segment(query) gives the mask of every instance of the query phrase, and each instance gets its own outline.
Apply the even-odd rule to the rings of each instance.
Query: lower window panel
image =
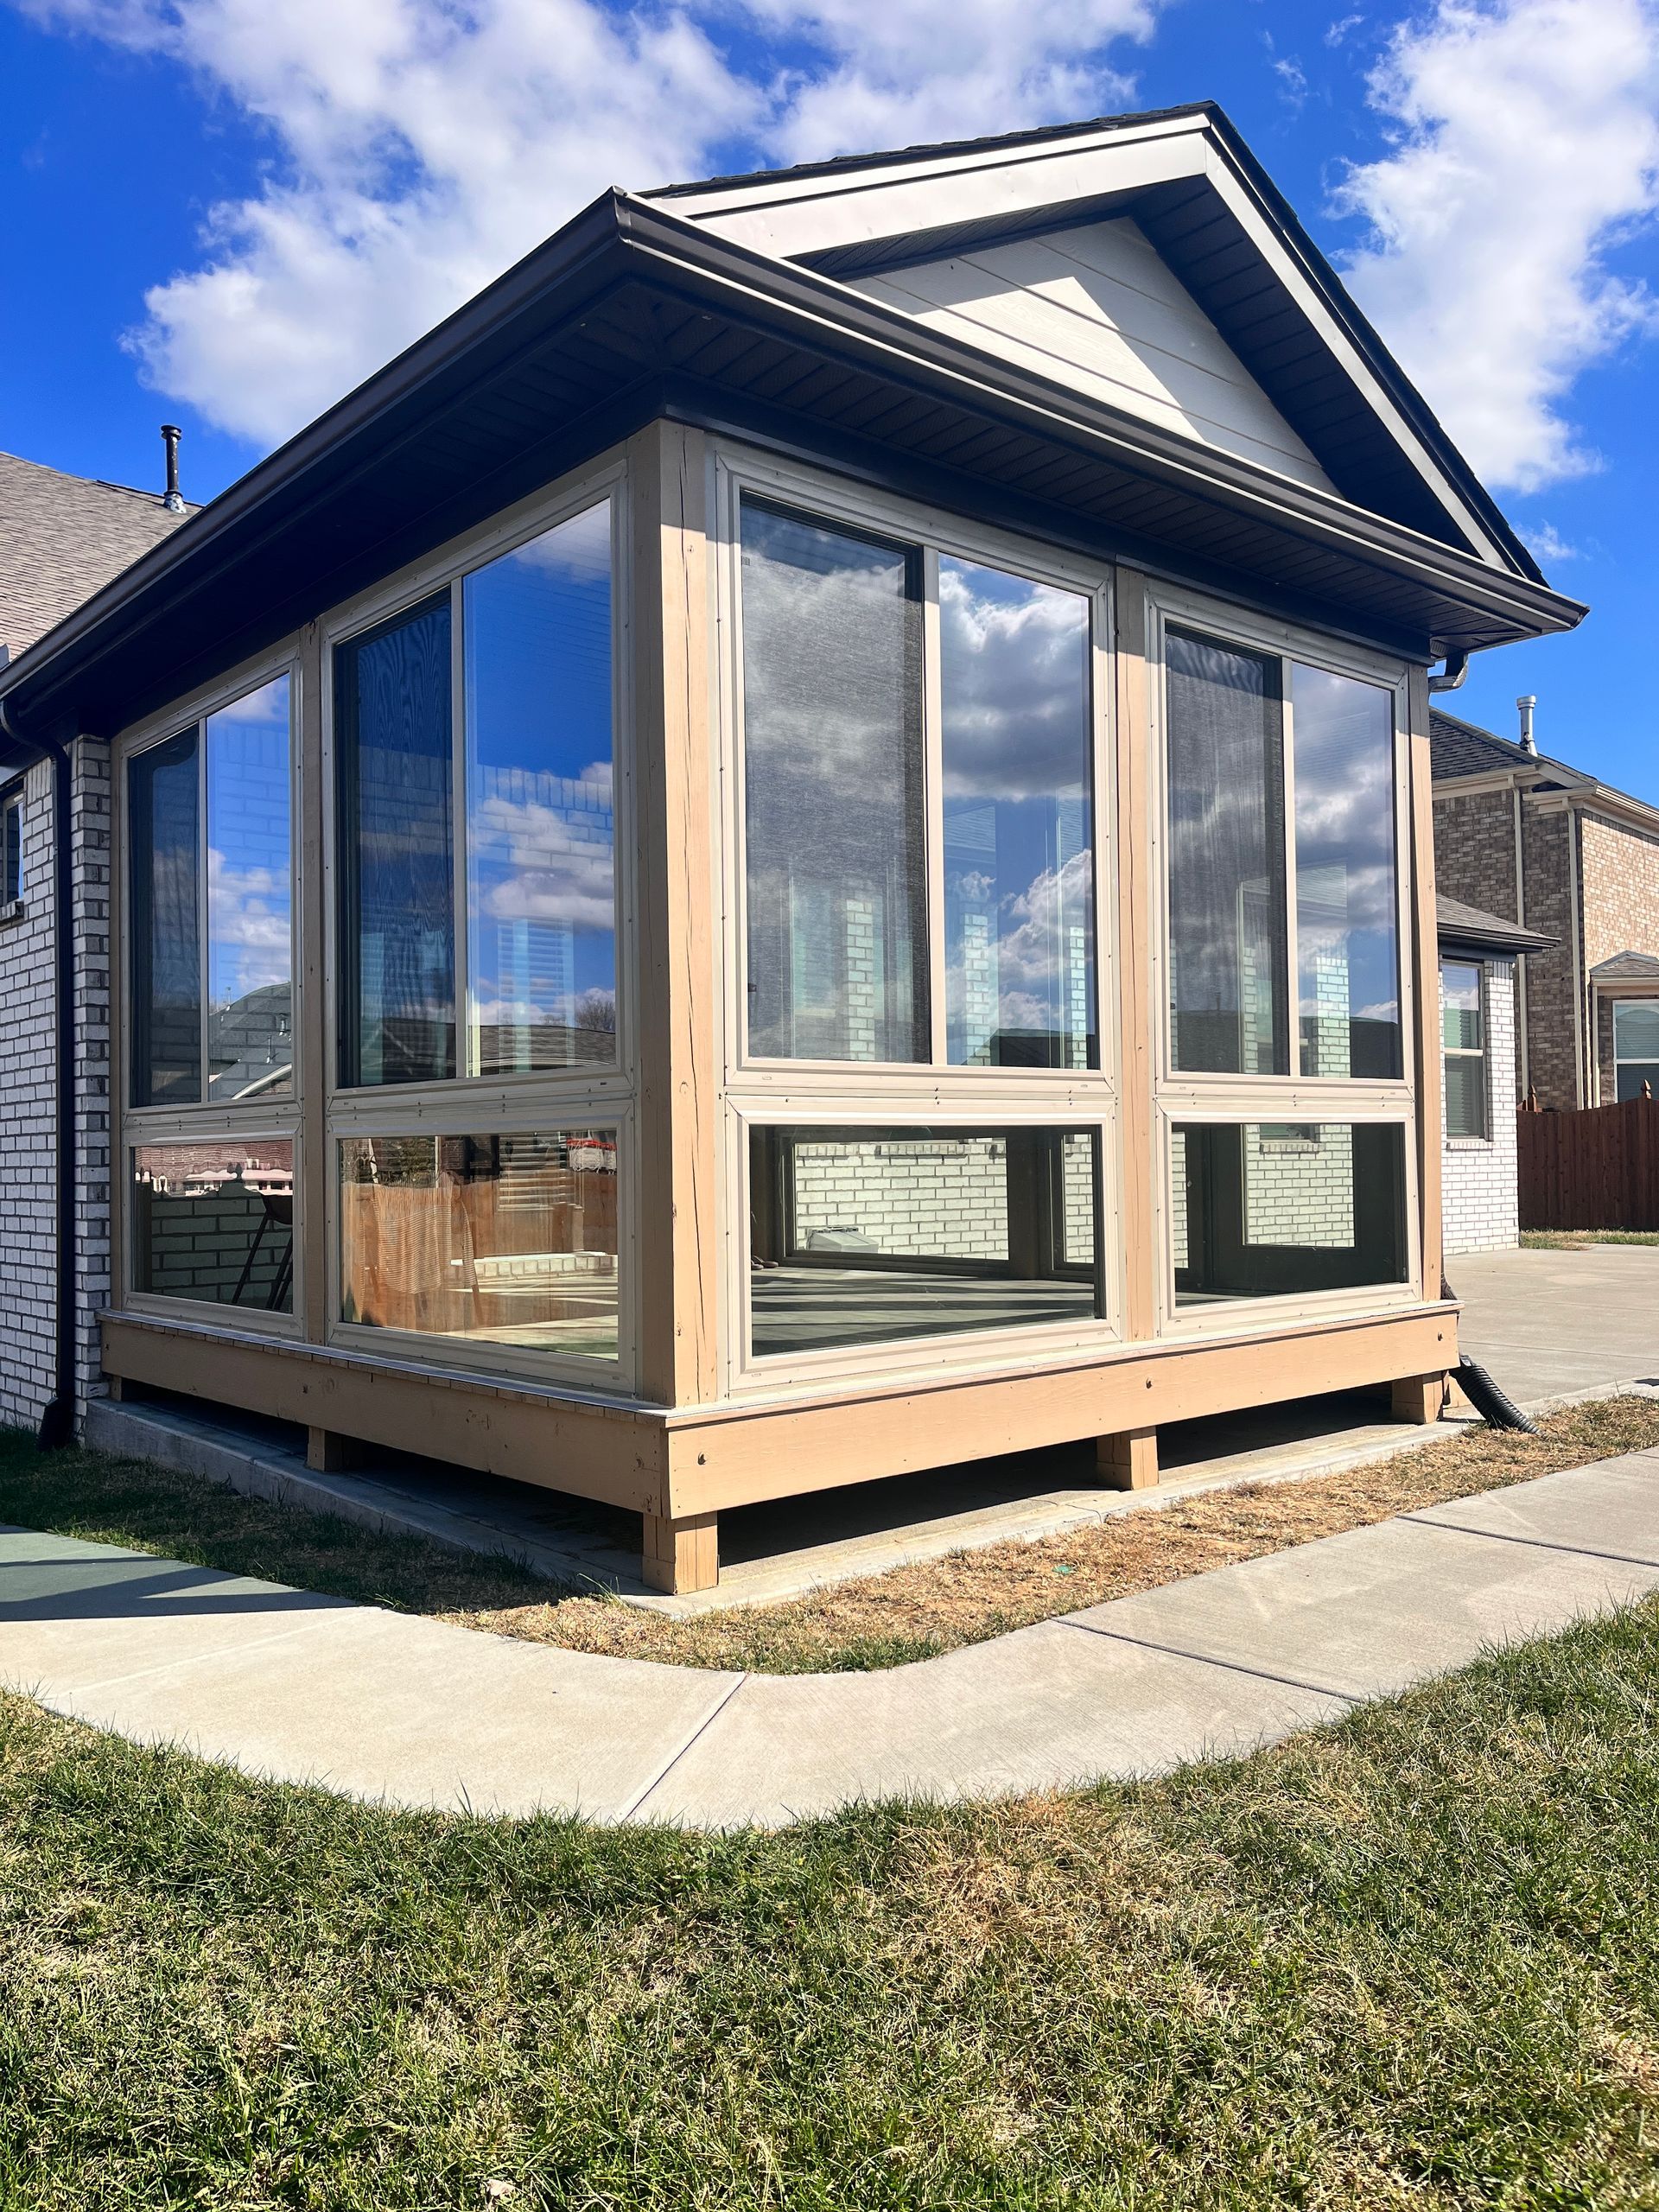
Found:
[[[618,1183],[615,1131],[505,1135],[354,1136],[340,1141],[340,1319],[348,1323],[545,1351],[566,1357],[613,1361],[618,1352]]]
[[[750,1135],[752,1351],[755,1357],[782,1357],[898,1339],[1101,1319],[1105,1312],[1101,1244],[1100,1140],[1097,1129],[799,1127],[753,1127]]]
[[[135,1292],[202,1301],[259,1312],[289,1313],[293,1310],[294,1239],[294,1147],[291,1140],[235,1137],[136,1146],[131,1152],[132,1230],[131,1286]]]
[[[1177,1306],[1402,1283],[1408,1279],[1404,1126],[1400,1123],[1195,1123],[1176,1124],[1172,1135],[1173,1245]]]

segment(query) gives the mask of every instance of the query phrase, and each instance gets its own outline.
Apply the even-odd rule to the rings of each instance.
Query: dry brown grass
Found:
[[[899,1568],[790,1601],[674,1620],[603,1596],[448,1613],[471,1626],[578,1649],[690,1666],[781,1672],[836,1671],[898,1664],[1005,1633],[1012,1629],[1429,1505],[1553,1471],[1659,1446],[1659,1401],[1627,1395],[1600,1400],[1548,1416],[1537,1439],[1483,1428],[1375,1464],[1304,1479],[1214,1491],[1034,1541],[1011,1541]]]

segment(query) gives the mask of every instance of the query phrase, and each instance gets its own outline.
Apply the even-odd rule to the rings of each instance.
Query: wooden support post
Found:
[[[118,1403],[123,1402],[126,1395],[126,1389],[123,1378],[118,1376],[106,1376],[105,1379],[106,1395],[110,1401]]]
[[[1160,1480],[1156,1427],[1145,1427],[1096,1438],[1097,1477],[1103,1486],[1131,1491],[1156,1486]]]
[[[1396,1379],[1392,1385],[1392,1407],[1395,1418],[1421,1425],[1438,1421],[1445,1406],[1446,1376],[1438,1373]]]
[[[307,1466],[312,1471],[329,1473],[348,1471],[360,1463],[360,1446],[357,1439],[312,1424],[307,1427]]]
[[[650,1587],[671,1594],[683,1594],[715,1587],[718,1580],[718,1514],[709,1513],[672,1520],[647,1512],[644,1516],[642,1578]]]

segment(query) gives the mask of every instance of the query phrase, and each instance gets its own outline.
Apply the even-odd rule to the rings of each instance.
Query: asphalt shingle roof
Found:
[[[1519,744],[1435,708],[1430,710],[1430,736],[1433,776],[1436,781],[1456,777],[1491,773],[1521,766],[1540,772],[1556,771],[1572,779],[1579,779],[1585,773],[1548,756],[1529,753]]]
[[[15,658],[188,517],[168,512],[160,494],[76,477],[9,454],[0,453],[0,641]]]
[[[1469,944],[1488,950],[1525,952],[1542,950],[1556,940],[1508,919],[1493,915],[1441,894],[1437,897],[1437,931],[1442,944]]]
[[[1599,963],[1590,970],[1591,976],[1599,982],[1659,982],[1659,957],[1627,949]]]

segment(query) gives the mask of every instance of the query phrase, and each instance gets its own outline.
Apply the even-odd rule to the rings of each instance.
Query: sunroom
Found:
[[[791,249],[775,195],[765,250],[723,223],[727,186],[680,206],[612,198],[260,471],[161,550],[153,609],[89,634],[60,695],[114,741],[113,1267],[102,1358],[113,1387],[180,1391],[304,1424],[321,1467],[368,1446],[424,1454],[639,1511],[646,1580],[683,1592],[715,1580],[722,1509],[1088,1437],[1106,1484],[1154,1483],[1161,1423],[1342,1388],[1390,1385],[1402,1414],[1432,1413],[1457,1339],[1440,1287],[1438,1013],[1426,737],[1430,661],[1571,621],[1455,459],[1432,453],[1402,521],[1377,452],[1397,397],[1318,451],[1252,371],[1254,439],[1272,415],[1283,468],[1055,380],[857,289],[861,269],[957,251],[912,197],[880,226],[866,200],[838,266]],[[1210,110],[1191,111],[1187,136],[1247,162]],[[1439,537],[1418,528],[1428,480],[1444,485]]]

